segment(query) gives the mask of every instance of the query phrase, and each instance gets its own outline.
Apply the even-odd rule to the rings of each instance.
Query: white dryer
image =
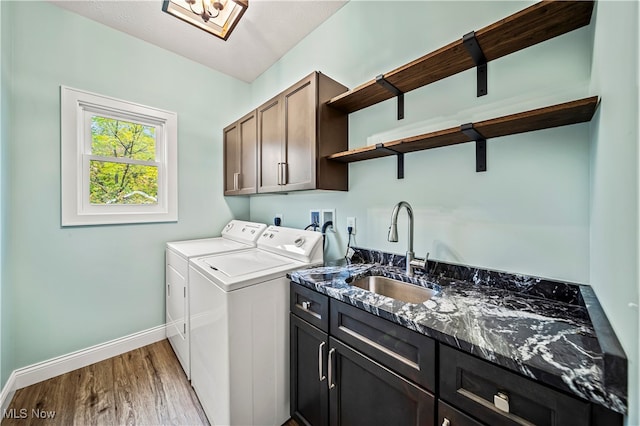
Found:
[[[294,270],[323,264],[322,233],[270,226],[264,232],[258,240],[257,247],[246,251],[196,258],[190,261],[191,310],[192,384],[211,425],[282,425],[289,417],[289,281],[285,274]]]
[[[200,256],[217,253],[223,253],[249,249],[256,246],[257,239],[268,226],[265,224],[232,220],[223,229],[220,237],[172,242],[167,242],[165,251],[166,265],[165,277],[166,281],[166,335],[172,346],[189,380],[191,375],[190,366],[189,309],[189,282],[188,265],[189,259],[195,256]]]

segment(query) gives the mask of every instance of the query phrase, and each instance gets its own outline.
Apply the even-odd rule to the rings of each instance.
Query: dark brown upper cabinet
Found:
[[[257,170],[257,128],[256,111],[254,110],[237,121],[226,127],[223,131],[224,155],[224,195],[242,195],[255,194],[257,191],[256,168]]]
[[[328,155],[348,149],[348,115],[343,112],[327,107],[326,102],[333,97],[348,90],[346,87],[318,72],[314,72],[257,108],[257,139],[258,143],[257,176],[257,193],[266,193],[316,189],[337,190],[348,190],[348,165],[328,160]]]

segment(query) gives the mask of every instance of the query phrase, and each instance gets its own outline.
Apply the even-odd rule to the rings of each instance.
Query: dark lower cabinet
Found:
[[[583,426],[589,424],[590,407],[588,403],[563,394],[512,373],[504,369],[444,345],[440,345],[440,397],[459,408],[488,424],[498,426],[536,425],[543,426]],[[497,408],[501,403],[504,409]]]
[[[447,414],[454,418],[458,415],[457,424],[484,424],[492,426],[519,426],[523,425],[550,426],[613,426],[622,424],[622,416],[609,410],[595,406],[586,401],[570,396],[481,359],[440,343],[439,348],[439,366],[440,384],[438,397],[452,405],[439,404],[439,418],[444,418],[443,414]],[[458,419],[462,412],[469,414],[473,418],[468,421]],[[446,426],[456,426],[450,418],[448,423],[441,423]]]
[[[329,407],[327,377],[328,334],[322,331],[294,315],[290,313],[290,327],[291,373],[290,378],[291,382],[290,393],[291,415],[300,425],[327,426],[329,422]]]
[[[330,417],[332,425],[353,426],[389,425],[424,426],[434,425],[434,399],[433,395],[330,336],[330,350],[328,358],[330,365],[329,383]]]
[[[300,425],[325,426],[366,426],[387,425],[418,426],[622,426],[623,416],[600,406],[569,395],[425,336],[352,306],[292,283],[291,298],[291,415]]]
[[[393,358],[395,362],[408,363],[417,371],[422,362],[413,363],[398,355],[397,350],[404,354],[411,347],[407,329],[398,330],[398,335],[390,342],[378,341],[376,332],[386,320],[371,317],[374,321],[368,321],[369,328],[363,327],[355,328],[353,321],[328,326],[326,316],[329,310],[329,301],[326,296],[309,294],[309,290],[292,284],[290,324],[291,375],[290,392],[291,415],[299,424],[317,426],[338,425],[347,426],[398,425],[433,426],[435,421],[435,400],[434,395],[392,369],[395,363],[386,364],[387,358]],[[346,331],[360,348],[359,350],[331,336],[338,332],[338,327],[342,333]],[[331,304],[333,311],[350,312],[348,318],[368,320],[349,310],[347,305],[337,306],[333,300]],[[430,353],[423,358],[434,361],[433,344],[427,346]],[[433,372],[425,376],[433,380]],[[401,327],[388,322],[389,327]],[[419,350],[412,357],[418,359]],[[366,348],[365,343],[375,349]],[[389,347],[384,346],[389,343],[394,343]]]

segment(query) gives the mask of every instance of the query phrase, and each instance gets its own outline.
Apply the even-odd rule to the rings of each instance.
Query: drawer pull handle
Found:
[[[332,369],[333,359],[333,353],[335,352],[335,348],[331,348],[329,352],[328,357],[328,387],[331,391],[331,389],[335,388],[335,383],[333,383],[333,376],[332,372],[333,368]]]
[[[449,419],[445,417],[443,421],[441,426],[450,426],[451,424]]]
[[[307,301],[303,301],[301,305],[304,310],[309,310],[310,306],[311,306],[311,302]]]
[[[322,382],[327,377],[324,375],[323,368],[323,357],[324,359],[323,352],[323,348],[325,344],[324,340],[323,342],[320,343],[318,350],[318,367],[319,381]]]
[[[510,412],[509,405],[509,398],[507,394],[503,392],[498,392],[498,393],[494,395],[494,404],[496,408],[504,412],[508,413]]]

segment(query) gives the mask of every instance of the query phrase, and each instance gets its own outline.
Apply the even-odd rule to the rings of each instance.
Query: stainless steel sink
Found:
[[[437,292],[431,289],[412,284],[407,283],[382,276],[367,276],[353,281],[349,284],[356,287],[381,295],[385,296],[408,303],[422,303],[432,298]]]

